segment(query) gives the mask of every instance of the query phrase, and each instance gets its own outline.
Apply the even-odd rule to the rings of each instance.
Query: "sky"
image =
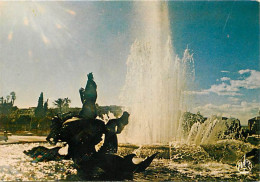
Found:
[[[135,6],[138,6],[138,2],[123,1],[101,2],[86,2],[82,1],[74,2],[39,2],[0,2],[0,96],[6,96],[12,91],[16,92],[16,99],[15,104],[20,108],[35,107],[40,93],[44,92],[44,100],[49,99],[50,107],[55,99],[69,97],[72,107],[82,107],[78,91],[80,87],[85,87],[88,72],[93,72],[98,88],[98,97],[97,104],[102,105],[120,105],[119,95],[124,85],[127,70],[126,61],[129,55],[131,46],[142,32],[140,19],[136,15]],[[193,112],[200,111],[203,115],[219,114],[237,117],[244,123],[250,118],[257,115],[260,107],[260,74],[259,51],[259,3],[252,1],[201,1],[197,2],[169,1],[168,6],[171,36],[174,51],[181,57],[187,46],[193,54],[195,65],[195,79],[193,85],[185,93],[193,97],[189,109]]]

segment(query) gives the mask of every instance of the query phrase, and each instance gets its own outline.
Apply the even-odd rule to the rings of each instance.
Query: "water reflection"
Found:
[[[46,144],[32,143],[34,144],[17,144],[1,145],[0,154],[1,152],[0,159],[0,180],[7,181],[15,181],[19,180],[23,181],[42,180],[58,180],[65,179],[72,174],[76,175],[76,171],[73,166],[73,162],[70,160],[54,161],[34,163],[31,158],[22,153],[23,151],[39,145],[50,147],[50,145]]]
[[[238,172],[235,167],[230,165],[208,160],[203,162],[191,161],[175,161],[167,159],[155,159],[145,172],[137,173],[132,176],[124,176],[120,179],[115,179],[110,176],[101,176],[98,170],[94,175],[86,177],[86,174],[78,174],[71,160],[67,160],[43,162],[34,163],[32,159],[24,154],[23,151],[38,146],[53,147],[48,144],[38,143],[31,143],[29,144],[17,144],[1,145],[0,152],[0,181],[22,181],[57,180],[67,180],[71,181],[88,180],[122,180],[124,179],[141,181],[146,180],[150,181],[153,180],[189,180],[193,179],[206,180],[214,180],[218,179],[223,180],[238,179],[255,180],[259,180],[259,175],[255,174],[243,175]],[[118,151],[122,153],[127,150],[121,147]]]

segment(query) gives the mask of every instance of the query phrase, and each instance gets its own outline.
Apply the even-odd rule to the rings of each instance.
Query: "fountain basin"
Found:
[[[124,144],[120,144],[118,154],[123,155],[128,154],[133,152],[136,153],[138,158],[146,156],[154,151],[161,152],[148,168],[145,172],[134,174],[133,179],[138,181],[143,180],[197,180],[237,180],[242,179],[259,181],[259,171],[254,171],[251,173],[246,175],[240,174],[234,166],[213,160],[200,146],[191,145],[173,144],[171,147],[171,152],[169,152],[169,146],[165,145],[152,145],[140,147],[136,145]],[[77,173],[71,160],[66,160],[45,162],[33,163],[31,158],[22,153],[24,151],[37,146],[54,147],[46,143],[26,143],[22,144],[14,144],[2,145],[0,149],[0,181],[8,181],[6,180],[14,181],[18,180],[27,181],[52,180],[67,180],[71,181],[78,180],[83,180]],[[98,175],[95,179],[104,180],[107,178],[100,178]]]

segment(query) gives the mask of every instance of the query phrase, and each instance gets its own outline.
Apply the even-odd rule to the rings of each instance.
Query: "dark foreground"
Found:
[[[170,149],[166,146],[159,146],[146,148],[144,147],[137,148],[136,146],[124,145],[119,146],[119,154],[123,155],[134,152],[139,158],[148,153],[153,153],[157,151],[161,152],[157,159],[155,159],[145,172],[139,173],[135,173],[132,177],[130,175],[127,179],[134,180],[145,180],[149,181],[153,180],[157,180],[161,181],[166,180],[237,180],[242,179],[246,180],[259,181],[259,165],[255,165],[251,173],[244,174],[237,171],[236,166],[231,164],[226,164],[212,159],[201,147],[181,145],[176,145]],[[0,181],[15,181],[19,180],[26,181],[53,180],[66,180],[70,181],[87,180],[82,178],[73,165],[72,160],[67,160],[44,162],[38,162],[27,156],[23,152],[23,151],[40,145],[48,147],[52,147],[48,144],[38,143],[28,143],[24,144],[15,144],[1,145],[0,152]],[[90,179],[93,180],[119,180],[117,179],[112,179],[107,176],[101,176],[97,170],[97,175]],[[66,153],[65,149],[61,149],[60,153]],[[140,161],[142,159],[138,158],[134,162]]]

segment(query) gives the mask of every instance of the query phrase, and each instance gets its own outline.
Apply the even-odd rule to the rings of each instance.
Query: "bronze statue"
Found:
[[[97,96],[97,86],[95,82],[94,83],[94,78],[92,73],[89,73],[88,76],[88,80],[85,89],[81,88],[80,87],[79,94],[80,92],[81,101],[83,105],[79,115],[80,115],[80,117],[87,119],[95,119],[97,116],[96,102]]]
[[[154,154],[139,164],[134,164],[131,159],[136,155],[132,154],[122,157],[116,155],[118,148],[117,134],[120,134],[128,123],[129,113],[125,111],[120,118],[109,120],[106,125],[102,120],[96,119],[97,115],[96,103],[97,95],[97,86],[94,80],[92,72],[88,74],[88,80],[85,89],[81,88],[79,91],[81,100],[83,105],[79,115],[73,115],[70,113],[60,117],[58,115],[52,119],[51,131],[46,140],[54,145],[58,142],[66,142],[68,145],[68,154],[62,159],[72,159],[79,174],[90,174],[96,168],[101,168],[106,173],[118,176],[122,175],[122,173],[132,174],[135,172],[140,172],[145,170],[150,164],[157,154]],[[24,152],[28,155],[32,153],[34,155],[35,151],[39,152],[43,151],[44,155],[49,150],[56,154],[58,149],[59,148],[47,149],[42,147],[38,147]],[[105,136],[105,140],[103,145],[98,152],[94,147],[101,142],[103,133]],[[48,156],[45,160],[52,160]],[[58,156],[53,154],[54,158]]]

